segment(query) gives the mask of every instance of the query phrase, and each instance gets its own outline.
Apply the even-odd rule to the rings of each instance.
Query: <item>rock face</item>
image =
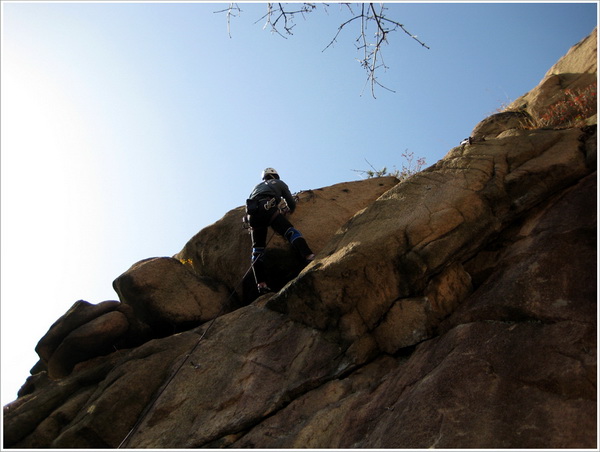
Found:
[[[242,218],[245,212],[243,206],[231,211],[214,224],[202,230],[188,242],[176,258],[188,263],[195,273],[201,277],[224,282],[229,291],[235,292],[236,299],[233,305],[243,305],[256,298],[257,294],[254,279],[251,273],[247,273],[251,262],[251,241],[248,231],[242,228]],[[298,194],[297,208],[290,221],[303,233],[313,251],[319,252],[339,228],[357,212],[365,208],[382,194],[397,184],[398,180],[392,176],[355,182],[342,183],[320,189],[305,191]],[[269,242],[266,253],[267,270],[270,278],[267,282],[271,288],[279,290],[289,281],[298,275],[303,265],[289,250],[288,242],[271,231],[268,237]],[[240,287],[240,276],[246,274],[243,284]]]
[[[278,236],[269,243],[273,293],[256,299],[251,280],[242,278],[249,266],[249,237],[241,227],[242,208],[235,208],[216,223],[202,230],[173,258],[154,258],[135,264],[113,282],[120,299],[93,305],[80,301],[50,328],[36,348],[40,358],[16,401],[4,407],[4,446],[19,448],[217,448],[597,448],[597,357],[596,128],[592,117],[585,128],[533,128],[536,119],[565,86],[547,82],[548,76],[583,84],[596,72],[595,32],[555,65],[539,86],[519,100],[520,113],[487,118],[475,127],[472,142],[453,149],[438,163],[399,184],[394,178],[371,179],[300,193],[299,209],[292,219],[318,253],[317,259],[304,269]]]

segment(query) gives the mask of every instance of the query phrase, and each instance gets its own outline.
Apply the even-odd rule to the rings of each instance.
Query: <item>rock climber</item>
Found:
[[[307,263],[311,262],[315,257],[304,238],[299,230],[295,229],[284,214],[293,213],[296,207],[296,202],[286,183],[281,180],[276,170],[272,168],[266,168],[261,175],[263,181],[254,188],[246,202],[247,219],[249,223],[252,242],[252,257],[253,269],[259,294],[263,294],[271,291],[266,282],[266,274],[264,262],[264,256],[269,225],[280,235],[286,239]],[[283,197],[287,206],[282,209],[278,208]]]

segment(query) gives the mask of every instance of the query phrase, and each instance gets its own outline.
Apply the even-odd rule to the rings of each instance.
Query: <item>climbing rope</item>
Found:
[[[151,409],[157,401],[197,348],[202,340],[206,335],[213,325],[218,317],[222,314],[226,306],[228,306],[230,301],[233,296],[239,289],[250,272],[254,268],[255,260],[251,264],[244,274],[240,281],[235,287],[221,307],[219,311],[212,319],[202,334],[181,362],[151,400],[128,433],[118,446],[117,449],[120,449],[127,444],[132,435],[135,433]],[[267,240],[265,248],[274,236],[274,231],[268,240]]]

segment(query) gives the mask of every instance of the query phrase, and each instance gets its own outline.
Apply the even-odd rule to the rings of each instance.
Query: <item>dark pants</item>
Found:
[[[266,278],[266,274],[264,260],[267,236],[269,225],[277,233],[286,239],[304,259],[309,256],[312,252],[302,234],[289,222],[285,216],[280,213],[277,207],[273,207],[269,209],[264,209],[265,202],[260,202],[258,212],[249,215],[249,220],[251,228],[252,248],[252,260],[254,273],[257,283],[265,282]]]

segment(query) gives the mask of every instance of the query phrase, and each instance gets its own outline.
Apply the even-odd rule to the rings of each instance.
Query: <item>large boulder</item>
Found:
[[[111,300],[93,304],[83,300],[79,300],[49,328],[48,332],[40,339],[35,349],[40,359],[31,370],[31,375],[18,392],[19,397],[29,394],[47,385],[49,379],[60,379],[70,374],[78,365],[98,356],[106,355],[122,348],[134,347],[150,339],[152,335],[150,328],[137,317],[130,306]]]
[[[475,127],[471,133],[471,140],[476,142],[495,138],[502,133],[511,130],[517,130],[531,127],[533,123],[531,116],[524,110],[513,111],[509,110],[509,111],[500,112],[490,116],[482,121]]]
[[[130,329],[130,322],[128,316],[124,314],[122,305],[117,301],[105,301],[95,305],[83,300],[79,300],[62,316],[55,322],[37,344],[36,351],[40,358],[40,362],[34,367],[37,372],[47,371],[49,378],[60,378],[69,374],[76,364],[98,356],[112,352],[116,346],[121,346]],[[19,392],[23,395],[33,390],[35,386],[33,380]]]
[[[98,317],[74,330],[63,340],[48,362],[48,375],[53,378],[59,378],[70,374],[76,364],[102,354],[106,354],[113,351],[112,346],[116,341],[126,333],[129,327],[129,323],[125,315],[117,311],[112,311]]]
[[[79,300],[71,306],[69,310],[55,322],[51,326],[48,331],[39,341],[35,349],[41,360],[48,362],[53,354],[67,336],[74,330],[102,315],[117,309],[119,305],[119,301],[107,301],[99,303],[95,305],[83,300]]]
[[[199,277],[190,270],[187,265],[173,258],[163,257],[148,259],[138,262],[114,280],[113,286],[123,303],[132,307],[137,318],[151,327],[155,336],[162,336],[193,327],[213,318],[225,308],[229,297],[228,289],[220,282],[204,277]]]

